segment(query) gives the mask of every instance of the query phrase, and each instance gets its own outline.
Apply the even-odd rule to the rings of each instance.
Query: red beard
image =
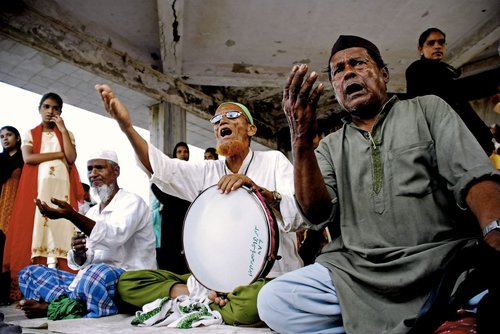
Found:
[[[227,157],[230,157],[238,154],[244,151],[246,147],[244,142],[243,142],[239,140],[229,140],[231,141],[218,145],[216,148],[216,152],[220,155]]]

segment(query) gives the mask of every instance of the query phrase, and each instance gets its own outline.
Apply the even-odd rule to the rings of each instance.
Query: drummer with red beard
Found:
[[[162,191],[185,200],[192,201],[204,190],[216,184],[222,194],[231,192],[243,186],[247,186],[259,192],[270,207],[277,212],[276,216],[279,229],[279,248],[278,253],[281,259],[275,262],[265,279],[260,279],[248,285],[239,287],[226,296],[221,296],[212,291],[207,296],[212,300],[211,309],[220,312],[225,323],[251,325],[260,322],[256,306],[257,294],[261,287],[270,279],[303,266],[303,262],[298,254],[295,232],[305,227],[294,199],[293,167],[289,160],[279,151],[253,151],[250,147],[251,140],[258,130],[246,105],[234,102],[227,102],[220,104],[211,120],[217,142],[217,152],[225,157],[225,161],[221,160],[206,160],[198,162],[172,159],[142,138],[134,128],[128,111],[107,85],[97,85],[96,89],[100,94],[107,112],[115,119],[131,143],[144,170]],[[121,276],[118,288],[121,298],[130,304],[140,307],[159,298],[168,297],[175,298],[181,295],[189,295],[204,288],[190,274],[182,275],[163,270],[142,270],[128,272]]]

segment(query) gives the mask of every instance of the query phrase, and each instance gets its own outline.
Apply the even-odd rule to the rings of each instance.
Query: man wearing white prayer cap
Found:
[[[102,149],[90,154],[87,163],[87,173],[90,184],[101,200],[99,204],[90,208],[85,215],[80,214],[64,201],[53,198],[51,202],[59,207],[53,208],[37,199],[36,203],[42,214],[52,219],[65,218],[71,221],[80,231],[72,239],[72,249],[68,254],[68,264],[70,268],[78,271],[77,275],[37,265],[26,266],[19,274],[20,287],[25,299],[19,304],[29,318],[47,316],[52,320],[62,319],[71,315],[93,318],[111,315],[118,313],[118,306],[115,302],[117,281],[120,275],[127,270],[157,269],[156,260],[150,255],[155,253],[155,239],[150,218],[149,208],[142,198],[137,195],[119,188],[117,181],[120,171],[117,154],[112,150]]]
[[[89,155],[88,160],[92,160],[99,159],[108,160],[115,163],[115,164],[119,165],[117,153],[115,151],[108,149],[100,149],[93,152],[93,153]]]

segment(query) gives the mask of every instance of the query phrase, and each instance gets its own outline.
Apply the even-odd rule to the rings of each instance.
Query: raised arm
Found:
[[[107,85],[98,84],[95,87],[99,93],[103,102],[105,109],[109,115],[117,121],[121,129],[127,137],[140,161],[149,172],[153,174],[153,172],[149,158],[148,147],[147,141],[137,132],[133,126],[128,109],[121,102],[114,94],[111,88]]]
[[[69,132],[66,127],[63,118],[59,115],[55,115],[53,118],[56,125],[60,131],[62,135],[63,143],[63,147],[62,147],[64,155],[68,164],[73,164],[77,158],[77,154],[75,146],[71,140]]]
[[[290,128],[294,169],[294,176],[295,196],[303,212],[310,221],[323,222],[329,217],[332,205],[330,196],[325,185],[314,151],[313,140],[317,133],[316,108],[320,97],[324,89],[322,83],[312,89],[319,75],[313,71],[304,81],[308,68],[306,64],[294,66],[288,77],[283,94],[283,106]]]

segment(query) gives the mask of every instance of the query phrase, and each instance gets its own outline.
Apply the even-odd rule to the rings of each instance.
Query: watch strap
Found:
[[[270,206],[274,208],[278,206],[280,204],[281,200],[281,195],[280,193],[276,191],[272,191],[273,199],[273,200],[270,205]]]
[[[496,220],[494,220],[487,225],[482,229],[483,237],[486,237],[487,234],[496,229],[499,229],[500,231],[500,220],[498,219]]]

